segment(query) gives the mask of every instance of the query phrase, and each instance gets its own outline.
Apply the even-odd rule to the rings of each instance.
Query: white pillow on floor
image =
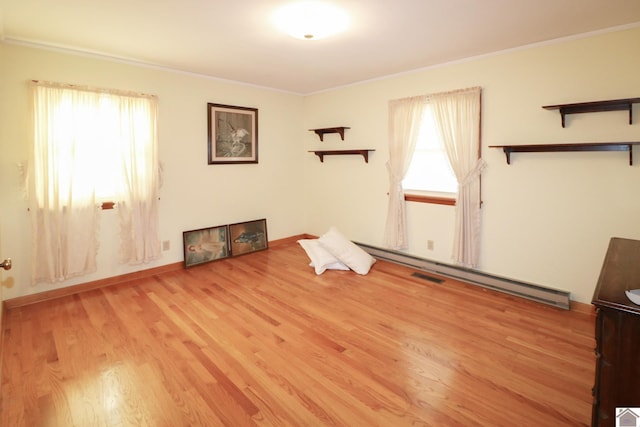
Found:
[[[349,270],[349,267],[345,265],[329,252],[319,243],[318,239],[301,239],[296,242],[300,244],[307,254],[311,261],[310,266],[314,267],[316,274],[319,275],[328,269],[343,270]]]
[[[318,239],[321,245],[329,252],[341,262],[357,273],[365,276],[369,271],[372,265],[376,262],[375,258],[342,235],[335,227],[331,227],[328,232],[323,235]]]

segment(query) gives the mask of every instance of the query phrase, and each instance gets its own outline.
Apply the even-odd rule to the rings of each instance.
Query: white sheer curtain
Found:
[[[120,214],[122,222],[129,217],[137,218],[121,229],[121,247],[124,251],[121,261],[132,263],[152,260],[161,252],[157,232],[157,179],[156,102],[155,97],[46,82],[31,82],[33,137],[30,155],[31,178],[29,183],[30,209],[32,221],[32,283],[57,282],[96,271],[98,216],[97,196],[121,197],[117,201],[125,205]],[[133,246],[130,241],[143,242],[148,250],[138,251],[133,256],[125,250]]]
[[[120,140],[122,175],[124,179],[122,190],[117,200],[120,223],[120,262],[134,264],[146,263],[161,257],[158,227],[158,213],[159,165],[156,140],[156,127],[157,109],[155,101],[145,109],[146,99],[137,98],[128,100],[126,105],[121,106],[122,119],[127,122],[128,126],[122,126],[129,131]],[[148,126],[135,126],[145,117],[149,117],[145,122]]]
[[[481,91],[479,87],[457,91],[430,95],[430,103],[450,162],[458,182],[458,193],[455,211],[455,220],[454,243],[452,258],[455,263],[470,268],[478,266],[480,251],[480,176],[485,164],[480,157],[480,127]]]
[[[390,101],[389,106],[389,160],[387,164],[390,182],[388,211],[384,239],[386,246],[395,249],[406,249],[408,245],[404,193],[402,186],[402,181],[409,167],[420,130],[422,117],[427,98],[423,96],[413,97]]]

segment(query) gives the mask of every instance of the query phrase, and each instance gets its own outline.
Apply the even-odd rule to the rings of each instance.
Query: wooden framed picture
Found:
[[[229,230],[227,225],[218,226],[183,232],[184,254],[185,269],[186,268],[226,258],[230,256],[228,235]]]
[[[245,107],[208,103],[207,107],[208,115],[208,164],[258,163],[258,109]]]
[[[266,219],[260,219],[258,220],[248,221],[229,225],[229,233],[231,252],[232,257],[262,250],[268,249],[268,241]]]

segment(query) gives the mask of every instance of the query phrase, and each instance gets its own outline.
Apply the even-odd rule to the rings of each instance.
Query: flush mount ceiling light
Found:
[[[287,5],[277,10],[274,14],[274,22],[277,27],[288,34],[296,38],[306,40],[315,40],[327,37],[343,31],[347,28],[349,21],[347,14],[344,11],[337,7],[322,1],[298,1]]]

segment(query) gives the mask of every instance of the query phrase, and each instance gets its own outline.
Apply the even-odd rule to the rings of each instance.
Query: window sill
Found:
[[[436,204],[452,206],[456,206],[456,199],[454,198],[443,197],[423,195],[411,194],[405,194],[404,199],[409,202],[416,202],[421,203]]]

